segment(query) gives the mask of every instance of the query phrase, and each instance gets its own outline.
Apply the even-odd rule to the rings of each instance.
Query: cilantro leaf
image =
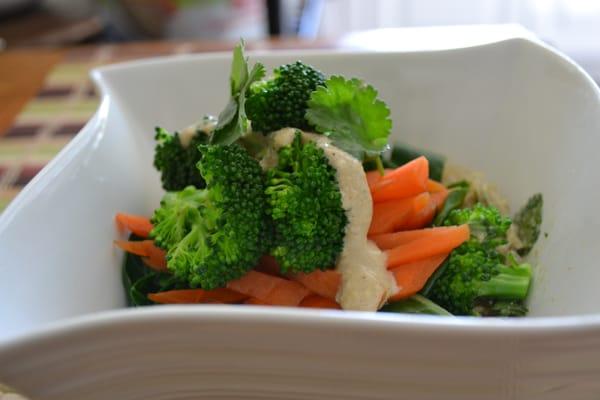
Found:
[[[371,157],[378,155],[388,147],[388,139],[392,126],[389,109],[385,103],[377,98],[378,92],[371,86],[358,79],[347,80],[340,76],[332,76],[325,82],[325,86],[320,86],[311,94],[306,115],[306,119],[320,132],[330,137],[337,146],[360,159],[366,156]]]
[[[262,79],[266,74],[264,65],[257,62],[249,72],[248,60],[244,55],[244,42],[240,40],[240,43],[234,48],[232,61],[230,78],[231,96],[224,110],[219,114],[218,121],[210,141],[213,144],[231,144],[241,137],[247,134],[250,129],[249,121],[246,115],[245,106],[246,94],[251,84]]]

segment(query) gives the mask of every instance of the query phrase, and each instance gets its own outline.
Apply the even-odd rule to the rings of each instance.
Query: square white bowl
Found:
[[[440,386],[439,393],[478,394],[480,400],[495,387],[508,399],[513,393],[535,395],[561,386],[560,395],[587,393],[580,388],[600,390],[594,380],[600,355],[600,312],[598,246],[600,187],[595,163],[600,142],[600,95],[593,81],[573,62],[532,38],[517,37],[465,47],[452,45],[430,49],[383,53],[307,51],[251,54],[251,60],[264,62],[269,68],[300,58],[325,72],[361,77],[376,87],[391,109],[394,126],[392,138],[447,155],[449,159],[481,171],[505,194],[514,210],[536,191],[544,194],[545,205],[542,237],[537,245],[535,279],[530,301],[531,319],[486,320],[352,313],[322,313],[288,309],[275,310],[235,307],[161,307],[93,314],[126,307],[120,269],[123,255],[111,245],[117,235],[112,217],[119,211],[149,215],[162,196],[158,175],[152,167],[153,129],[157,125],[176,131],[207,113],[217,114],[226,101],[230,54],[183,56],[142,61],[100,68],[92,74],[103,95],[100,109],[73,141],[27,187],[0,217],[0,341],[8,340],[0,350],[0,374],[19,381],[25,370],[31,380],[44,363],[3,364],[2,360],[47,353],[69,337],[84,350],[84,337],[94,325],[116,344],[120,333],[168,320],[200,330],[207,324],[235,324],[236,319],[248,330],[274,325],[284,331],[302,323],[298,338],[314,327],[334,335],[350,327],[352,340],[339,342],[325,335],[319,348],[351,349],[358,341],[364,349],[356,353],[355,362],[371,350],[376,354],[369,366],[400,350],[389,349],[394,337],[412,342],[399,352],[419,360],[423,353],[428,361],[402,374],[401,384],[412,376],[425,377],[438,362],[451,367],[455,351],[427,352],[430,347],[456,349],[457,364],[479,368],[496,359],[490,377],[480,376],[481,390],[459,386],[470,379],[465,369],[452,375],[458,389],[449,384]],[[404,391],[425,399],[427,382],[416,379],[413,389]],[[552,349],[568,359],[540,358],[544,351]],[[412,31],[409,39],[431,38],[431,31]],[[439,44],[454,31],[436,30]],[[581,338],[579,344],[566,345],[567,334]],[[32,390],[45,394],[42,377]],[[212,332],[211,340],[221,340],[227,334]],[[66,318],[90,315],[62,326]],[[522,370],[525,364],[540,374]],[[248,339],[259,343],[265,336]],[[55,327],[44,330],[51,321]],[[40,331],[32,336],[16,337]]]

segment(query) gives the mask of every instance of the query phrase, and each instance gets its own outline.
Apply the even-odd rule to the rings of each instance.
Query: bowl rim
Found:
[[[355,329],[390,329],[397,332],[411,330],[428,331],[434,326],[436,332],[453,335],[475,334],[480,335],[494,335],[500,333],[519,336],[526,335],[545,335],[551,333],[581,331],[600,331],[600,313],[578,315],[512,318],[440,317],[423,315],[372,313],[349,311],[319,311],[280,307],[276,308],[234,305],[224,306],[202,305],[186,305],[139,308],[128,308],[98,312],[66,318],[51,322],[27,332],[0,339],[0,350],[69,334],[76,334],[111,324],[122,325],[143,323],[149,320],[193,320],[201,318],[207,321],[238,321],[245,324],[250,323],[313,324]],[[85,148],[89,142],[93,141],[96,133],[92,125],[106,120],[111,99],[106,77],[113,73],[125,70],[143,68],[152,65],[188,62],[196,60],[222,60],[230,57],[228,51],[196,54],[163,56],[114,64],[93,69],[90,74],[101,95],[101,101],[97,110],[80,132],[17,196],[0,217],[0,231],[8,227],[12,219],[22,207],[39,195],[55,173],[63,169],[77,153]],[[503,45],[509,42],[517,42],[533,46],[579,74],[593,90],[596,100],[600,105],[600,90],[591,77],[569,57],[548,45],[530,36],[515,36],[510,38],[464,47],[415,51],[386,51],[378,52],[348,49],[326,50],[321,49],[249,51],[250,57],[289,56],[305,55],[333,57],[352,55],[363,57],[396,54],[452,52],[457,50],[489,47]]]
[[[442,317],[431,315],[361,312],[357,311],[300,309],[289,307],[277,307],[238,305],[199,305],[162,305],[150,307],[125,308],[98,312],[54,321],[41,327],[17,336],[0,340],[0,358],[2,351],[28,347],[32,344],[42,344],[58,340],[64,340],[65,336],[80,337],[94,331],[108,328],[117,330],[135,326],[143,326],[149,324],[158,324],[166,326],[176,326],[180,323],[198,322],[209,323],[234,323],[241,326],[274,325],[291,327],[298,326],[310,326],[322,328],[337,328],[342,331],[349,330],[365,333],[374,331],[398,334],[404,332],[438,334],[450,339],[461,337],[495,338],[500,335],[504,338],[536,338],[552,336],[559,334],[586,333],[597,333],[600,329],[600,314],[581,316],[535,317],[500,317],[484,318],[465,316]]]

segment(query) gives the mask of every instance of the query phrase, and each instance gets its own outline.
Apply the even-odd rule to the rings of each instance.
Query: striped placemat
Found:
[[[89,76],[90,70],[97,66],[134,59],[163,55],[187,53],[202,51],[223,50],[229,46],[223,44],[208,46],[204,43],[139,43],[130,45],[109,45],[75,48],[67,52],[64,59],[51,70],[37,96],[31,99],[15,120],[13,125],[0,138],[0,210],[4,209],[26,184],[75,136],[94,113],[99,103],[99,99]]]

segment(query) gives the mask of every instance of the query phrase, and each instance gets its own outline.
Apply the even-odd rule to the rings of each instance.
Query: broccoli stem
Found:
[[[478,297],[489,297],[501,299],[524,300],[527,296],[531,280],[531,268],[529,264],[522,264],[513,267],[509,267],[503,265],[499,267],[499,273],[488,280],[481,283],[478,292]]]

